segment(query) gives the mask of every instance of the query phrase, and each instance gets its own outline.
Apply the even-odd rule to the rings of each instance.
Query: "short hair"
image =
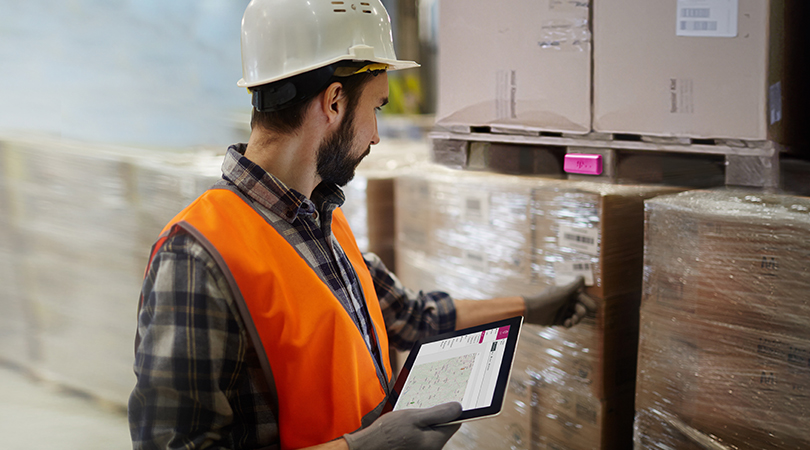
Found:
[[[252,130],[257,127],[283,134],[291,134],[301,127],[307,109],[313,100],[334,82],[341,83],[347,102],[347,111],[354,111],[359,100],[362,88],[375,76],[383,71],[366,71],[346,77],[332,76],[325,87],[314,96],[303,101],[298,102],[279,110],[271,111],[260,111],[254,107],[252,113],[250,125]]]

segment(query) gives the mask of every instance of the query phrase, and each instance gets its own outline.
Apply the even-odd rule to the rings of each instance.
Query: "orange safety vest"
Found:
[[[215,188],[209,190],[175,217],[164,229],[152,252],[152,258],[171,234],[181,229],[194,235],[211,253],[227,278],[274,395],[270,400],[278,419],[281,449],[294,449],[328,442],[366,426],[378,417],[392,382],[386,330],[371,276],[343,213],[338,208],[333,215],[332,230],[359,278],[371,321],[372,339],[376,338],[384,366],[380,368],[370,352],[360,331],[335,295],[298,252],[238,192],[225,188]]]

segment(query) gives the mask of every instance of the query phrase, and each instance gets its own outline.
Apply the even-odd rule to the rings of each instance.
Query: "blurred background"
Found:
[[[382,0],[390,15],[398,58],[421,62],[421,69],[390,73],[390,102],[377,117],[381,139],[347,188],[344,210],[362,250],[375,251],[408,287],[443,290],[463,299],[523,295],[581,274],[601,306],[577,328],[524,327],[503,411],[497,419],[467,423],[446,447],[454,450],[535,449],[600,450],[638,448],[796,450],[810,448],[810,300],[810,142],[808,138],[810,3],[804,0],[655,1],[523,0]],[[249,139],[250,96],[235,84],[241,76],[240,22],[248,0],[0,0],[0,437],[3,449],[131,449],[125,404],[134,385],[133,350],[139,292],[149,250],[165,223],[218,179],[226,146]]]
[[[0,433],[6,449],[110,449],[131,447],[126,419],[126,401],[135,381],[132,369],[136,312],[141,280],[149,249],[164,223],[220,177],[221,157],[229,144],[248,140],[251,97],[235,84],[241,76],[240,23],[248,0],[43,0],[24,1],[0,0],[0,233],[0,418]],[[428,156],[425,132],[432,124],[436,1],[383,1],[391,16],[400,58],[422,61],[424,68],[391,77],[391,101],[380,119],[381,134],[388,139],[365,165],[387,170]],[[363,207],[368,179],[360,175],[346,191]],[[358,228],[364,228],[365,209],[357,208]]]

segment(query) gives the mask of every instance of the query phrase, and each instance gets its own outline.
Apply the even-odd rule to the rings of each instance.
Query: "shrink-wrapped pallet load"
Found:
[[[393,270],[395,265],[394,250],[395,246],[394,229],[394,180],[397,175],[412,166],[424,163],[428,160],[428,146],[426,142],[415,140],[404,140],[393,139],[385,140],[372,148],[371,153],[359,164],[354,179],[342,188],[346,199],[341,208],[349,222],[361,251],[376,253],[389,269]]]
[[[21,284],[25,281],[18,275],[21,269],[19,258],[20,241],[16,228],[19,218],[14,196],[16,173],[14,162],[9,156],[8,145],[0,142],[0,304],[4,312],[0,316],[0,359],[7,364],[23,367],[30,365],[35,351],[29,310],[24,299]]]
[[[125,405],[134,384],[133,365],[133,342],[137,321],[138,298],[150,249],[167,222],[220,178],[224,149],[149,150],[80,143],[48,138],[29,138],[5,141],[0,144],[0,286],[0,305],[4,312],[0,317],[0,361],[17,365],[42,377],[118,405]],[[427,159],[427,144],[396,142],[374,149],[358,171],[356,179],[346,189],[347,201],[343,208],[363,249],[375,252],[389,265],[393,260],[393,175],[400,169]]]
[[[810,447],[810,310],[810,212],[810,201],[806,198],[731,191],[696,191],[647,201],[644,295],[642,305],[636,404],[635,445],[639,449],[667,446],[682,449],[725,448],[754,449],[802,449]]]
[[[465,425],[448,447],[460,449],[487,448],[485,435],[512,448],[552,448],[593,449],[624,448],[631,443],[632,403],[642,259],[643,200],[657,194],[674,192],[674,188],[603,185],[594,183],[458,171],[428,166],[397,179],[397,272],[406,287],[443,290],[458,298],[484,299],[489,297],[533,294],[553,283],[565,283],[578,274],[588,278],[588,291],[600,304],[596,314],[574,328],[527,326],[521,338],[506,409],[502,416]]]
[[[135,381],[132,369],[137,302],[149,250],[164,224],[195,197],[219,178],[220,155],[213,166],[207,152],[162,152],[82,144],[47,138],[31,138],[3,142],[4,173],[3,234],[15,237],[8,248],[13,270],[7,274],[14,297],[5,294],[1,301],[5,311],[23,310],[18,325],[23,330],[28,352],[24,360],[16,360],[4,350],[2,356],[41,377],[117,405],[125,405]]]

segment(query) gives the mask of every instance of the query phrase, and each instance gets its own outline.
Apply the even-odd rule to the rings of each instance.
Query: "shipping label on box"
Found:
[[[677,36],[714,37],[737,37],[739,0],[678,0],[677,7]]]

